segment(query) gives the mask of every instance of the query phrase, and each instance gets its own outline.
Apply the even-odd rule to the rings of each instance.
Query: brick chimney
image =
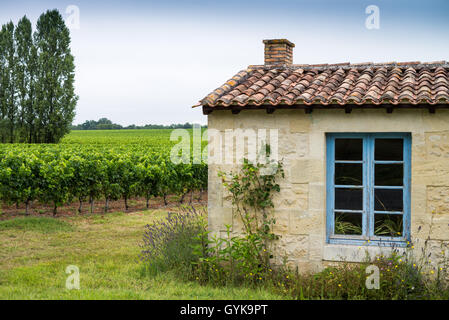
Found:
[[[264,62],[265,65],[291,65],[293,62],[293,49],[295,46],[294,44],[286,39],[273,39],[269,40],[262,40],[265,45],[264,56],[265,57]]]

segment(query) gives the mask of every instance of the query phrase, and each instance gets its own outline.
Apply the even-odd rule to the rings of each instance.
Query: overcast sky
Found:
[[[263,64],[263,39],[286,38],[295,43],[294,63],[313,63],[413,61],[449,60],[449,1],[392,1],[335,1],[265,0],[251,1],[236,0],[216,1],[110,1],[0,1],[0,22],[16,21],[25,14],[35,23],[39,15],[48,9],[58,8],[71,27],[72,46],[76,67],[76,92],[79,96],[76,112],[75,124],[104,116],[119,124],[163,124],[206,121],[199,108],[192,110],[191,106],[236,73],[251,64]],[[365,11],[370,4],[379,7],[379,29],[368,29],[364,23],[369,15]],[[71,4],[79,8],[79,26],[72,12],[66,11]]]

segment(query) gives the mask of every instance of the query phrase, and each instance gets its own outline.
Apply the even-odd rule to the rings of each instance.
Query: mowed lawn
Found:
[[[219,288],[200,285],[194,282],[181,281],[172,274],[168,273],[152,276],[145,273],[139,259],[141,241],[145,225],[163,217],[168,213],[166,209],[129,213],[111,213],[104,215],[88,215],[56,218],[38,217],[30,218],[26,217],[0,221],[0,299],[285,299],[262,289],[238,288],[231,287]],[[80,271],[80,290],[67,290],[65,286],[68,275],[65,271],[68,265],[76,265]]]

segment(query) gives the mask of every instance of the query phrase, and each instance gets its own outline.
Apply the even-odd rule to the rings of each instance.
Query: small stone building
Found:
[[[275,257],[279,262],[285,257],[289,264],[298,266],[300,270],[316,271],[331,263],[339,261],[362,261],[366,256],[389,252],[394,248],[412,247],[419,253],[426,240],[434,261],[449,256],[449,103],[449,63],[442,61],[425,63],[409,62],[303,65],[293,64],[293,43],[285,39],[265,40],[265,65],[250,65],[200,101],[204,114],[208,116],[208,128],[225,136],[227,132],[242,132],[235,129],[276,130],[276,139],[278,156],[284,163],[285,178],[280,180],[281,192],[275,196],[276,233],[282,236],[276,243]],[[233,212],[217,174],[220,170],[227,171],[236,170],[238,163],[209,161],[209,228],[214,232],[223,234],[227,223],[235,234],[241,232],[241,225]],[[218,145],[224,157],[235,152],[235,145],[225,144],[224,139]]]

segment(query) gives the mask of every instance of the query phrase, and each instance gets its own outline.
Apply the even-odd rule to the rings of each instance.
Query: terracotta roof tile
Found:
[[[201,106],[213,107],[220,106],[225,107],[233,105],[242,106],[259,106],[263,104],[275,105],[288,104],[323,105],[336,104],[340,105],[387,104],[395,105],[400,104],[449,104],[449,64],[445,61],[439,61],[423,63],[416,61],[411,62],[365,63],[350,64],[348,63],[332,64],[300,65],[282,66],[278,67],[253,65],[240,72],[200,101]]]

